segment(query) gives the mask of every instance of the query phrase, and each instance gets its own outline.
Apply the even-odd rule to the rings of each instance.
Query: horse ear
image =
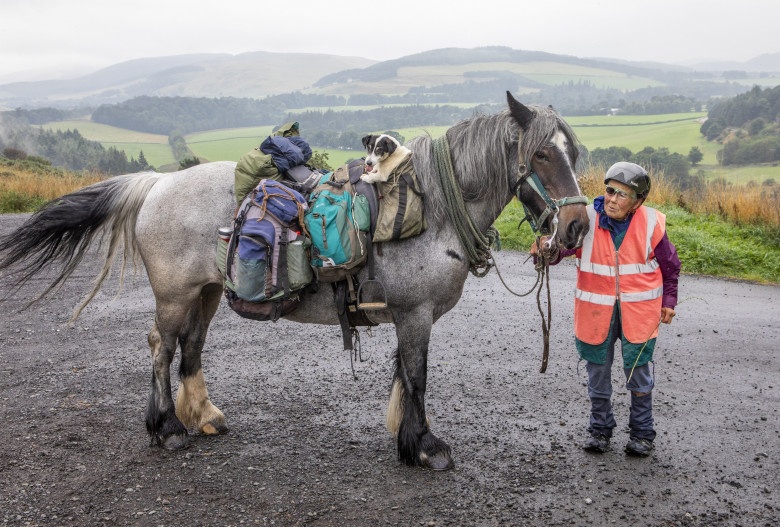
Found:
[[[523,130],[526,130],[535,116],[534,112],[515,99],[509,91],[507,91],[507,100],[509,108],[511,114],[520,125]]]

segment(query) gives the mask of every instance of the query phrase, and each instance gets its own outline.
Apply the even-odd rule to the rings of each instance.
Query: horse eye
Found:
[[[543,160],[548,160],[548,157],[544,153],[540,151],[541,152],[537,152],[533,155],[538,159]]]

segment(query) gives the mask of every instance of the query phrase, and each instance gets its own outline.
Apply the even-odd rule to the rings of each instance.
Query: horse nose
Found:
[[[586,226],[578,219],[574,219],[569,224],[566,230],[566,238],[565,245],[567,249],[573,249],[579,247],[584,236],[584,230]]]

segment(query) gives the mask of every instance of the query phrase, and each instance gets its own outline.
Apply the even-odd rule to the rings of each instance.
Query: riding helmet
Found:
[[[633,189],[638,197],[646,197],[650,191],[651,183],[647,171],[640,166],[636,164],[628,162],[619,162],[612,165],[608,170],[604,179],[604,184],[607,184],[610,179],[626,185]]]

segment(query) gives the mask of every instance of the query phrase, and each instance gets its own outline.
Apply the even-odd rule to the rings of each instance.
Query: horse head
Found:
[[[525,207],[526,216],[535,231],[551,237],[551,243],[563,246],[569,249],[579,247],[590,226],[586,210],[587,199],[582,194],[577,181],[575,166],[578,155],[577,140],[571,128],[551,107],[524,106],[507,91],[508,110],[522,130],[519,146],[519,170],[513,185],[515,194]]]

